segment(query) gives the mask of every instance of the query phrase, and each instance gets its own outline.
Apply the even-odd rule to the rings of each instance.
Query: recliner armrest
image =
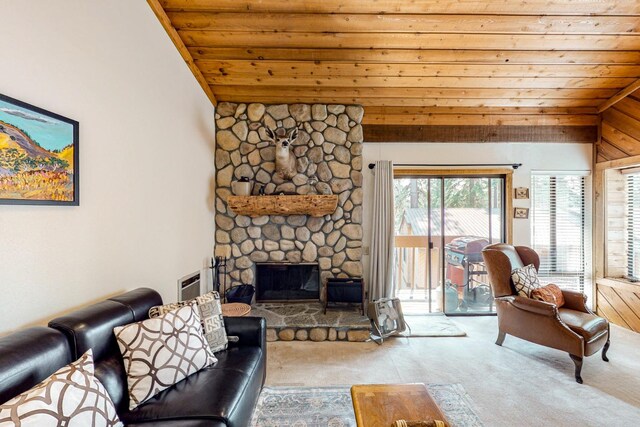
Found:
[[[566,290],[561,290],[565,301],[563,307],[574,310],[587,313],[591,313],[591,312],[586,305],[587,297],[585,294],[578,292]]]
[[[247,316],[243,317],[224,317],[226,332],[228,336],[238,336],[239,338],[237,343],[230,343],[230,345],[241,346],[258,346],[256,347],[266,348],[266,320],[262,317],[254,317]]]
[[[557,317],[558,315],[557,307],[553,304],[521,296],[512,295],[503,297],[496,298],[496,301],[505,301],[520,309],[533,313],[551,317]]]

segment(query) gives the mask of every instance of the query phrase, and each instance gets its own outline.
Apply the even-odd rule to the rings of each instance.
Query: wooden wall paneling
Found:
[[[542,142],[555,142],[594,143],[597,138],[597,126],[414,126],[392,125],[363,125],[364,142]]]
[[[611,316],[610,320],[615,323],[640,333],[640,289],[633,291],[615,286],[598,283],[598,289],[599,309],[605,308],[605,316]]]
[[[626,275],[627,261],[626,255],[627,229],[626,194],[625,175],[621,174],[619,170],[609,170],[605,172],[605,208],[603,225],[606,227],[604,240],[597,240],[598,244],[604,244],[606,256],[605,271],[604,277],[622,277]]]
[[[606,229],[604,226],[606,215],[606,193],[604,189],[605,175],[606,171],[601,170],[594,167],[592,188],[593,204],[593,219],[592,240],[593,250],[592,254],[593,261],[594,279],[592,285],[592,289],[595,300],[593,305],[594,309],[598,305],[596,284],[597,280],[603,278],[606,274],[605,253],[606,255]],[[596,154],[593,161],[594,163],[598,161],[598,155]],[[597,153],[597,148],[594,143],[593,153]]]
[[[598,285],[597,296],[597,306],[596,313],[604,317],[614,324],[630,329],[631,328],[615,309],[601,291],[600,285]]]

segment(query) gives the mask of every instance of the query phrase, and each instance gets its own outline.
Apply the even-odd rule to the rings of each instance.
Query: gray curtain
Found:
[[[370,250],[369,289],[369,299],[372,300],[394,296],[393,282],[394,232],[394,205],[393,182],[393,162],[385,161],[375,161],[374,176],[374,186],[372,228]]]

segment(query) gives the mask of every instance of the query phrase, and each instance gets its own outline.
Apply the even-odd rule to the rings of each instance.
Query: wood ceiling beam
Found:
[[[627,86],[614,95],[609,99],[601,104],[598,108],[598,112],[603,112],[609,108],[615,105],[615,104],[634,92],[640,89],[640,78]]]
[[[595,65],[555,64],[551,65],[509,64],[502,64],[499,68],[492,64],[417,64],[395,63],[378,64],[350,62],[329,62],[319,61],[315,62],[293,61],[289,62],[277,61],[223,61],[197,60],[196,64],[204,74],[223,76],[237,74],[249,74],[257,77],[282,76],[294,77],[299,76],[334,76],[338,75],[359,76],[406,76],[433,77],[437,76],[472,77],[628,77],[640,78],[640,65]]]
[[[170,38],[191,71],[208,98],[215,107],[217,105],[217,101],[208,83],[195,63],[190,53],[170,21],[158,0],[147,0],[147,2],[151,8]]]
[[[366,14],[498,14],[517,15],[575,15],[579,16],[600,15],[640,15],[640,4],[634,1],[608,0],[583,0],[577,1],[555,0],[527,0],[515,2],[508,0],[489,1],[483,0],[422,0],[418,1],[392,0],[264,0],[257,1],[245,0],[159,0],[163,7],[168,10],[227,12],[272,13],[278,12],[291,13],[343,13]]]
[[[197,60],[209,60],[300,61],[346,61],[374,63],[434,63],[443,64],[447,63],[492,64],[496,65],[507,64],[589,64],[594,65],[603,64],[640,65],[640,51],[573,51],[565,50],[543,51],[503,50],[400,49],[351,49],[347,48],[331,49],[287,48],[276,47],[254,48],[238,47],[234,48],[214,47],[191,47],[189,50],[193,58]]]
[[[520,115],[466,114],[445,114],[419,115],[400,114],[396,115],[388,114],[378,114],[367,112],[363,119],[362,124],[390,125],[460,125],[506,126],[510,125],[523,126],[597,126],[599,120],[597,115],[558,115],[546,114]]]
[[[553,143],[565,142],[574,143],[594,143],[597,138],[597,126],[476,126],[416,126],[394,125],[363,125],[364,142],[472,142],[476,143],[485,142],[531,142],[542,143],[546,142]]]
[[[289,32],[372,32],[413,33],[505,33],[532,34],[614,34],[627,35],[640,32],[640,23],[637,17],[613,16],[558,16],[538,15],[530,16],[470,15],[466,14],[456,15],[338,14],[327,14],[265,13],[249,16],[245,13],[171,12],[166,13],[175,28],[181,30],[246,31]]]
[[[541,108],[527,107],[484,107],[480,108],[460,107],[395,107],[367,106],[365,109],[365,114],[382,114],[399,115],[403,114],[412,115],[429,115],[438,114],[442,115],[451,114],[472,114],[505,115],[525,115],[548,114],[557,115],[562,114],[585,115],[597,115],[596,109],[592,107],[584,107],[574,108],[566,107],[562,108],[546,107]]]
[[[600,50],[637,51],[640,47],[640,36],[592,35],[541,35],[519,34],[514,35],[496,34],[450,34],[446,33],[428,34],[394,33],[305,33],[212,31],[190,30],[179,30],[179,35],[187,46],[252,47],[309,48],[324,49],[328,48],[393,49],[410,49],[416,46],[444,49],[489,50],[493,49],[508,50]]]

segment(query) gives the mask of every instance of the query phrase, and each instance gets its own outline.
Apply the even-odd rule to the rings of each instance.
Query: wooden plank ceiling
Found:
[[[602,113],[601,130],[601,137],[597,147],[597,156],[596,160],[598,163],[607,162],[634,156],[640,156],[640,88],[606,110]]]
[[[365,105],[365,125],[460,126],[595,126],[598,122],[598,107],[640,78],[640,1],[633,0],[305,0],[148,0],[167,29],[196,75],[217,101],[284,103],[338,103]]]

